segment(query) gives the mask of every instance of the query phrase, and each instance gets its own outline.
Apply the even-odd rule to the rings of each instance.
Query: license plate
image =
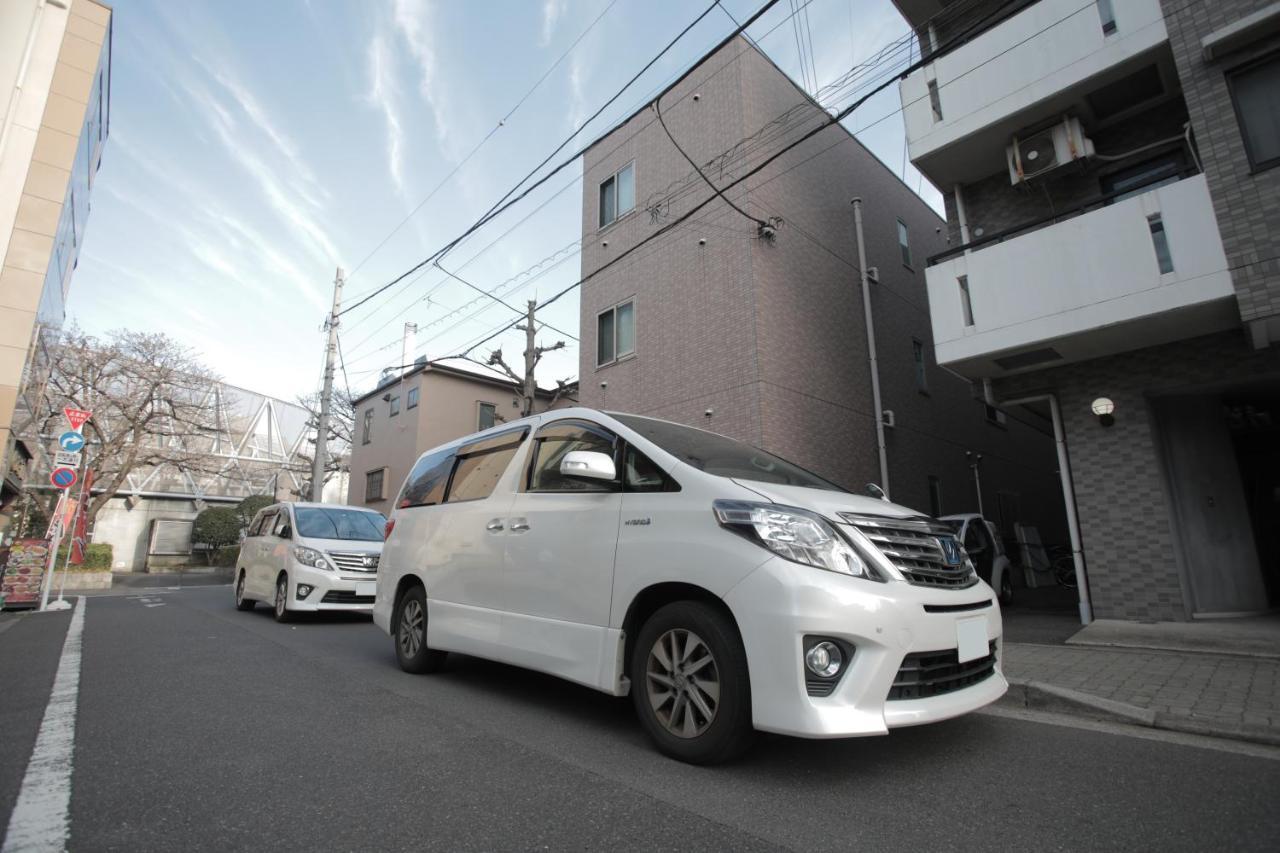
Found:
[[[368,582],[366,583],[357,583],[355,590],[356,595],[363,596],[374,596],[376,593],[376,582]]]
[[[958,656],[958,661],[962,663],[977,659],[985,656],[989,653],[987,616],[981,616],[965,619],[957,620],[956,625]]]

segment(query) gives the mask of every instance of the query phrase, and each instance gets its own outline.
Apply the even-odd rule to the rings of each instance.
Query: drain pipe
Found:
[[[873,410],[875,420],[880,472],[880,486],[888,500],[890,493],[887,453],[885,438],[883,409],[879,381],[877,352],[869,291],[861,209],[862,198],[853,198],[856,239],[859,258],[860,284],[862,292],[873,400]]]
[[[1051,393],[1026,397],[1013,400],[1001,401],[1001,406],[1010,406],[1046,400],[1050,405],[1060,478],[1067,517],[1078,595],[1079,617],[1082,625],[1088,626],[1093,620],[1091,601],[1085,569],[1082,545],[1073,484],[1070,471],[1064,428],[1060,409],[1056,394]]]

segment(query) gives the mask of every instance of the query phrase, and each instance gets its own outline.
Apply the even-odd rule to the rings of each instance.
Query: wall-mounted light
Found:
[[[1094,415],[1098,417],[1100,425],[1104,427],[1109,427],[1113,425],[1115,421],[1113,414],[1115,407],[1115,403],[1110,399],[1105,397],[1101,397],[1094,400],[1091,405],[1091,409]]]

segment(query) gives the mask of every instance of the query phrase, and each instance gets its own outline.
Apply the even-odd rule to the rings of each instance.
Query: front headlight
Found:
[[[331,566],[322,552],[308,547],[299,546],[293,549],[293,555],[298,562],[309,567],[325,570],[331,570]]]
[[[835,527],[818,515],[802,509],[764,503],[721,500],[714,502],[713,509],[720,524],[791,561],[856,577],[879,581],[884,579],[857,552]]]

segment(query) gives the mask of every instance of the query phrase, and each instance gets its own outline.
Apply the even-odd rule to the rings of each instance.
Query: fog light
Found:
[[[805,663],[808,669],[814,674],[824,678],[832,678],[838,674],[843,664],[843,655],[838,646],[828,641],[823,641],[814,645],[806,652]]]
[[[299,601],[305,599],[313,590],[315,586],[304,584],[296,584],[296,597]]]

